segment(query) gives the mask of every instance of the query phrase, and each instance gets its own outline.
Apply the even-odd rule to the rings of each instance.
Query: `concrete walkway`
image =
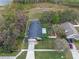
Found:
[[[26,59],[35,59],[34,49],[35,45],[35,43],[33,42],[29,42],[28,49],[26,57]]]
[[[34,51],[64,51],[62,48],[62,50],[50,49],[34,49]],[[22,49],[22,51],[28,51],[28,49]]]
[[[14,56],[0,56],[0,59],[16,59],[16,57]]]
[[[79,27],[79,25],[74,25],[74,27]]]
[[[35,51],[63,51],[65,50],[61,50],[49,49],[35,49]]]
[[[73,58],[74,59],[79,59],[79,54],[78,50],[77,50],[75,45],[73,43],[72,46],[73,44],[73,49],[70,50],[72,54]]]

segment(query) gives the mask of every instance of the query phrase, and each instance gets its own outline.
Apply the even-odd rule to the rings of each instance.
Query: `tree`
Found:
[[[60,19],[60,15],[59,17],[58,13],[54,12],[45,12],[41,18],[40,20],[43,24],[44,23],[48,24],[46,23],[51,24],[58,24]]]
[[[60,14],[60,23],[67,22],[67,21],[71,22],[75,22],[73,21],[77,20],[77,16],[78,16],[77,13],[73,11],[69,10],[68,10],[64,11],[64,12]]]
[[[60,18],[58,14],[57,13],[53,15],[52,18],[52,23],[54,24],[58,24],[60,20]]]
[[[4,52],[8,52],[6,53],[11,52],[12,52],[17,49],[19,48],[17,48],[18,46],[16,42],[18,37],[19,37],[19,40],[20,38],[22,41],[24,35],[21,34],[24,33],[25,29],[26,25],[25,27],[26,23],[26,16],[24,14],[22,10],[21,9],[18,13],[18,10],[16,11],[17,13],[14,12],[13,14],[12,9],[11,11],[7,11],[4,15],[3,13],[3,16],[5,20],[4,25],[0,27],[1,28],[0,31],[0,47],[2,47],[2,50],[0,51]],[[21,36],[23,37],[21,38],[20,35]],[[16,33],[17,33],[17,34],[16,35]]]
[[[3,44],[3,51],[6,52],[13,52],[15,45],[15,39],[16,41],[15,36],[15,34],[11,31],[13,30],[9,29],[6,34],[6,39]]]

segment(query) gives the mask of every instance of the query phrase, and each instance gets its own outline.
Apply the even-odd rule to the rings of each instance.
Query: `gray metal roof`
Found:
[[[42,29],[41,24],[39,21],[35,20],[36,21],[31,21],[31,23],[29,27],[28,34],[28,38],[32,39],[36,39],[37,37],[41,37],[42,33]]]
[[[66,35],[78,34],[78,30],[77,32],[76,28],[74,28],[73,24],[70,23],[70,22],[66,22],[61,25],[64,29],[66,33]]]
[[[62,24],[61,25],[65,31],[65,32],[67,36],[67,37],[74,38],[78,39],[79,37],[78,31],[76,29],[73,24],[69,22],[66,22]]]

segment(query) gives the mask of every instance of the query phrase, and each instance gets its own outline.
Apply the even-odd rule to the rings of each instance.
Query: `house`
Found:
[[[37,20],[33,20],[35,21],[31,21],[28,32],[28,36],[29,40],[31,39],[35,41],[35,39],[41,39],[42,34],[42,30],[41,23]]]
[[[14,0],[0,0],[0,6],[4,6],[9,4]]]
[[[79,40],[79,33],[78,32],[72,23],[68,22],[66,22],[62,24],[61,25],[65,31],[67,38],[68,39],[74,39]]]

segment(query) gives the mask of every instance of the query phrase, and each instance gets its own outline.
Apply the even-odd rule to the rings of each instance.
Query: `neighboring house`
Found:
[[[31,23],[29,27],[28,34],[29,41],[31,38],[33,41],[33,38],[35,42],[35,39],[41,39],[42,33],[42,28],[40,22],[37,20],[33,21],[31,21]]]
[[[14,0],[0,0],[0,6],[4,6],[9,4]]]
[[[68,39],[74,39],[79,40],[79,33],[78,32],[72,23],[68,22],[66,22],[62,24],[61,25],[65,31],[67,38]]]

